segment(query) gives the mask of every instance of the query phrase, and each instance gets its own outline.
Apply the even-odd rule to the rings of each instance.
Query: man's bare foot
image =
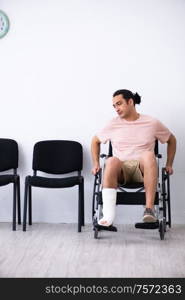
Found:
[[[102,218],[102,220],[101,218],[98,222],[99,225],[105,226],[109,227],[107,226],[113,225],[109,223],[109,222]]]

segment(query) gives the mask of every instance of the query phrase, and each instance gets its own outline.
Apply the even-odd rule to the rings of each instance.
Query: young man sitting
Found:
[[[174,172],[172,166],[176,150],[176,139],[166,126],[165,126],[158,120],[152,117],[146,115],[140,114],[136,111],[135,105],[141,103],[141,98],[137,93],[135,94],[128,90],[117,90],[113,95],[113,106],[118,115],[118,116],[113,119],[98,133],[93,137],[91,147],[93,164],[92,173],[95,175],[100,169],[99,157],[100,151],[100,144],[109,141],[111,141],[114,156],[107,159],[103,179],[103,187],[102,191],[103,205],[103,218],[98,221],[99,225],[106,226],[112,225],[115,217],[116,199],[118,183],[144,182],[146,201],[146,206],[143,217],[143,222],[155,222],[156,218],[154,210],[154,203],[157,185],[157,166],[154,149],[156,139],[163,143],[167,143],[167,153],[166,170],[170,175]]]

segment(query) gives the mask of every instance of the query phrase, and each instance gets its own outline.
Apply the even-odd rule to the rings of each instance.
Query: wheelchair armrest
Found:
[[[94,179],[95,177],[95,181],[98,185],[98,183],[101,184],[102,178],[102,168],[100,168],[98,172],[93,176],[95,176]]]
[[[167,179],[169,180],[169,176],[170,176],[168,172],[167,172],[165,167],[163,167],[162,170],[162,178],[164,178],[164,180]]]
[[[162,168],[162,173],[165,174],[165,173],[168,174],[168,172],[167,172],[165,167]]]
[[[95,175],[95,177],[97,177],[101,175],[102,169],[101,167],[99,170]]]

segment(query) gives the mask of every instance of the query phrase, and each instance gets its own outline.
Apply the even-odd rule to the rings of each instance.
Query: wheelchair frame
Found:
[[[158,181],[155,200],[154,204],[156,209],[157,217],[157,221],[153,223],[145,223],[143,222],[134,224],[136,228],[145,229],[159,229],[160,240],[164,240],[166,229],[167,226],[171,227],[171,216],[170,193],[170,177],[165,168],[162,168],[161,173],[161,183],[159,180],[159,161],[162,157],[162,155],[158,153],[158,141],[156,140],[154,152],[156,157],[158,160]],[[94,182],[93,192],[92,207],[92,218],[94,234],[94,238],[97,239],[99,231],[104,230],[113,231],[117,231],[116,227],[112,225],[108,227],[102,226],[98,224],[98,221],[102,215],[102,204],[103,206],[102,197],[102,184],[103,172],[105,164],[104,160],[103,168],[95,175]],[[144,184],[142,183],[132,183],[130,184],[120,185],[117,190],[117,196],[116,205],[145,205],[146,201],[145,199]],[[105,160],[112,155],[112,146],[110,141],[108,155],[102,154],[99,157]]]

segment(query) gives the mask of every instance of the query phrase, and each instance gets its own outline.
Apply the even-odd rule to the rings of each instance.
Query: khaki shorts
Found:
[[[122,179],[120,183],[127,183],[140,182],[138,183],[143,182],[143,176],[141,171],[139,167],[139,161],[135,160],[127,160],[123,162],[122,162],[123,180],[122,182]]]

